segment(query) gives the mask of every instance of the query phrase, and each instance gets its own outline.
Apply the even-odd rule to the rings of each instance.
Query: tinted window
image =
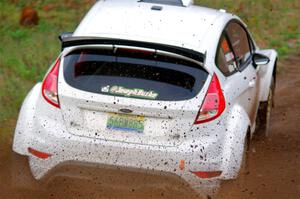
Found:
[[[225,35],[223,34],[220,41],[217,53],[217,65],[220,70],[226,75],[232,74],[232,73],[236,70],[237,66],[234,55],[233,51]]]
[[[239,66],[241,66],[250,58],[251,54],[251,52],[248,37],[247,33],[241,25],[237,23],[233,22],[227,26],[226,31],[230,41],[236,57],[236,60]]]
[[[155,100],[180,100],[189,99],[197,95],[203,86],[208,75],[199,65],[183,60],[161,55],[155,55],[148,52],[134,51],[128,49],[125,53],[121,51],[113,52],[108,50],[86,49],[82,49],[71,52],[64,59],[64,76],[68,84],[74,87],[82,90],[101,94],[140,98]]]

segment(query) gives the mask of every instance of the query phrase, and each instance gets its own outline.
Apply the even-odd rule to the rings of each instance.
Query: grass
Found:
[[[39,0],[35,1],[31,0],[9,0],[7,1],[0,1],[0,6],[1,10],[0,15],[0,85],[0,127],[17,117],[18,111],[24,98],[29,90],[37,81],[41,80],[49,66],[55,59],[59,53],[60,49],[60,44],[57,38],[58,34],[65,31],[73,31],[76,26],[83,16],[93,3],[93,0]],[[243,0],[237,0],[233,2],[228,0],[195,0],[198,4],[219,9],[223,8],[238,15],[247,23],[257,42],[262,48],[276,48],[282,58],[300,48],[300,28],[299,24],[300,18],[300,5],[298,0],[276,0],[272,1],[268,0],[255,0],[251,1]],[[22,7],[31,4],[38,10],[40,18],[40,22],[38,26],[27,28],[19,26],[19,18]]]
[[[65,31],[73,31],[76,26],[92,3],[87,1],[71,0],[65,1],[39,1],[12,0],[8,1],[0,1],[0,6],[1,10],[0,15],[0,65],[0,127],[4,122],[16,117],[20,106],[29,89],[38,81],[42,80],[49,66],[55,59],[58,55],[60,50],[60,44],[57,38],[58,34]],[[31,3],[35,3],[35,8],[39,11],[40,21],[38,26],[27,28],[19,26],[19,18],[23,6]],[[46,12],[45,6],[53,8]]]

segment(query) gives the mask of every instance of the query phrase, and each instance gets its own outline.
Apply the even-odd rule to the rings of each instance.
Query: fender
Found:
[[[250,121],[248,115],[240,105],[235,105],[230,111],[228,118],[227,125],[227,129],[223,149],[223,163],[222,167],[223,171],[223,179],[234,179],[237,177],[241,164],[243,155],[244,147],[245,140],[247,136],[248,129],[250,125]]]
[[[28,153],[27,149],[29,145],[31,132],[33,131],[34,125],[34,119],[36,115],[36,109],[38,101],[40,90],[41,92],[41,83],[37,83],[31,90],[26,97],[22,105],[18,119],[14,135],[13,147],[13,151],[21,155],[28,155]]]
[[[259,96],[260,102],[264,102],[268,100],[269,93],[269,89],[270,87],[273,74],[276,74],[276,68],[275,68],[277,57],[277,53],[276,51],[272,49],[267,49],[269,50],[260,50],[256,52],[259,53],[260,53],[269,57],[270,61],[267,65],[264,65],[258,66],[258,76],[260,81],[259,90]]]

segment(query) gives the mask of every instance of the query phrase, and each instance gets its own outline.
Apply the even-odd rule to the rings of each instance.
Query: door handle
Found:
[[[251,87],[251,88],[255,87],[256,83],[256,80],[254,79],[249,82],[249,87]]]

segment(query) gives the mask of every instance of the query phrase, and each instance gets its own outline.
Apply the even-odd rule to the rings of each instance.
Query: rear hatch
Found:
[[[172,53],[160,52],[156,50],[127,47],[103,46],[87,46],[70,49],[62,58],[62,66],[58,90],[60,103],[65,123],[70,133],[81,136],[111,141],[116,141],[149,145],[173,146],[180,143],[193,124],[203,99],[198,99],[199,95],[209,75],[198,63]],[[190,109],[192,103],[196,105]]]

